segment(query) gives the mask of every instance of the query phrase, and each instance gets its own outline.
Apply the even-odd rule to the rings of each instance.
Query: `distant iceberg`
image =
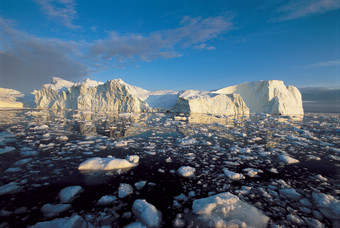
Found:
[[[300,115],[304,113],[302,105],[302,98],[301,94],[297,88],[293,86],[285,86],[283,81],[276,80],[248,82],[212,91],[201,91],[189,90],[180,92],[167,90],[162,90],[150,91],[134,86],[130,85],[119,79],[110,80],[104,83],[88,79],[78,83],[74,83],[57,77],[52,77],[52,83],[43,85],[41,89],[34,91],[35,101],[36,108],[47,109],[62,110],[66,109],[99,111],[123,113],[130,112],[134,113],[149,112],[167,112],[213,114],[234,115],[247,115],[250,113],[260,113],[290,115]],[[0,103],[0,107],[4,105]]]

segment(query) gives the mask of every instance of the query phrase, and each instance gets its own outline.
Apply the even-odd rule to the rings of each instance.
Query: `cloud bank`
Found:
[[[302,95],[303,103],[304,108],[305,112],[313,112],[336,113],[340,113],[340,88],[336,88],[316,87],[306,87],[304,88],[299,88],[300,91]]]
[[[169,59],[183,56],[182,52],[186,49],[214,50],[216,48],[206,44],[231,29],[233,25],[230,18],[220,17],[198,18],[184,17],[180,22],[177,28],[155,31],[148,34],[139,34],[135,33],[127,34],[121,34],[115,31],[109,32],[107,38],[90,41],[66,40],[52,38],[47,38],[39,37],[20,31],[14,27],[12,22],[4,19],[0,19],[0,35],[1,39],[0,54],[0,72],[1,76],[0,81],[1,87],[6,87],[16,89],[25,92],[29,92],[33,89],[39,88],[42,84],[48,82],[52,76],[58,76],[70,80],[77,80],[81,77],[87,76],[91,72],[96,72],[114,67],[123,67],[132,62],[142,61],[149,62],[155,59]],[[66,4],[73,1],[60,1]],[[18,80],[26,83],[17,83]]]
[[[278,11],[282,14],[279,18],[280,21],[284,21],[296,19],[315,14],[323,13],[328,11],[335,10],[340,8],[340,0],[290,0],[278,9]]]

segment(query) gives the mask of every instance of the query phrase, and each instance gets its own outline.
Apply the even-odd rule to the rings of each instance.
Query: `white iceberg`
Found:
[[[269,218],[260,211],[253,206],[240,200],[238,197],[228,192],[225,192],[205,198],[194,200],[192,207],[193,213],[199,216],[198,219],[202,227],[224,227],[227,225],[239,225],[245,223],[246,227],[266,228],[268,224]]]
[[[110,195],[106,195],[104,196],[103,196],[98,200],[97,205],[101,205],[102,206],[113,204],[114,200],[115,202],[117,198],[115,197],[117,196]]]
[[[61,201],[61,203],[69,203],[73,201],[77,196],[79,194],[83,192],[84,191],[82,187],[80,186],[70,186],[61,190],[59,194],[59,197]]]
[[[183,177],[190,177],[194,176],[196,169],[192,167],[188,166],[184,166],[180,167],[177,171],[178,174]]]
[[[296,87],[289,85],[290,86],[285,86],[283,81],[277,80],[270,80],[268,81],[261,81],[247,82],[237,85],[231,86],[214,91],[214,93],[233,94],[239,94],[249,109],[251,113],[266,113],[271,114],[294,115],[299,115],[304,114],[302,103],[302,97],[300,91]]]
[[[300,161],[298,160],[293,158],[287,155],[279,155],[278,158],[283,162],[287,164],[292,164],[297,163]]]
[[[130,185],[125,183],[121,183],[118,189],[118,197],[120,198],[124,198],[129,195],[133,193],[133,187]]]
[[[226,177],[232,180],[238,180],[245,179],[244,175],[242,174],[231,171],[229,169],[225,168],[223,168],[223,171]]]
[[[135,162],[131,162],[125,159],[113,158],[104,158],[96,157],[88,159],[80,164],[78,168],[78,170],[106,170],[121,169],[134,167],[138,165],[138,161],[137,157],[133,157],[132,161],[134,161]]]
[[[145,200],[141,199],[138,199],[134,201],[133,205],[132,210],[135,216],[144,224],[149,228],[155,228],[160,227],[162,220],[162,215],[160,211],[158,211],[156,207],[149,203]]]

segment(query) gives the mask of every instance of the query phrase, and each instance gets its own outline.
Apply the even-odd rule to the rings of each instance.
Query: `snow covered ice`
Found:
[[[222,114],[166,113],[123,113],[57,110],[13,109],[0,112],[0,151],[7,151],[0,154],[0,227],[148,227],[217,227],[221,226],[280,227],[339,227],[340,161],[339,151],[340,145],[340,114],[317,114],[307,113],[303,116],[282,116],[266,114],[251,114],[244,116],[230,116]],[[156,94],[150,99],[150,95],[143,100],[156,102]],[[65,92],[68,85],[60,85],[56,87]]]

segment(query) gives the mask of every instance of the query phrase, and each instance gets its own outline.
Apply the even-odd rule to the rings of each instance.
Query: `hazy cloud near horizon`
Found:
[[[331,112],[340,113],[340,88],[315,87],[305,87],[303,88],[299,88],[300,91],[302,95],[303,103],[304,108],[305,112]]]

